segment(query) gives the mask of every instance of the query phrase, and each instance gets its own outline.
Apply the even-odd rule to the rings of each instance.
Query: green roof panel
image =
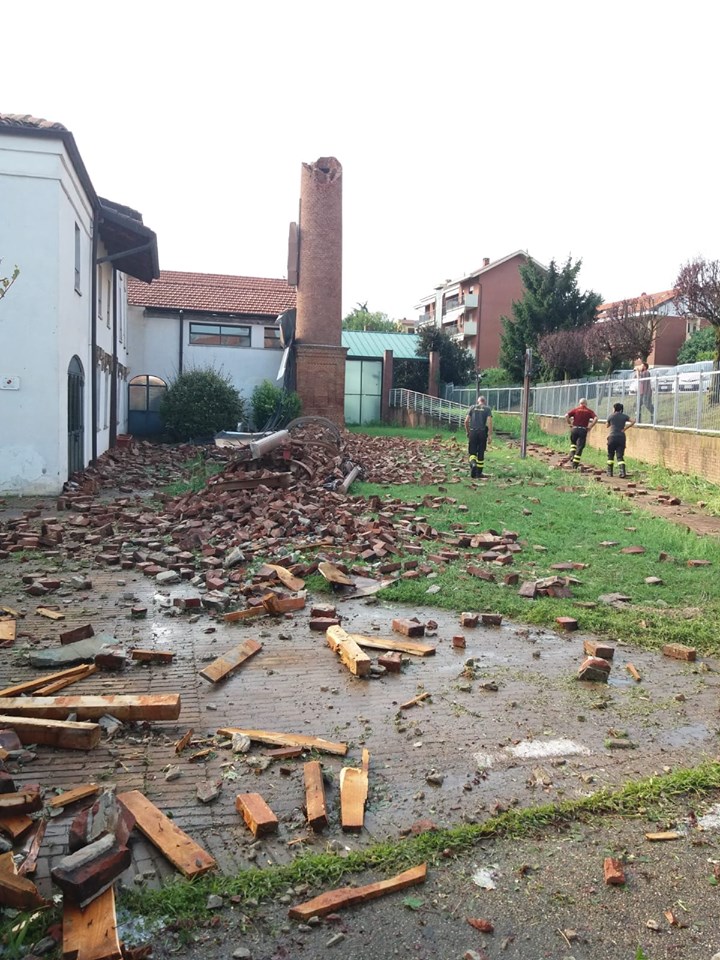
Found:
[[[394,359],[416,359],[427,363],[427,358],[417,356],[416,349],[419,338],[414,334],[342,331],[342,346],[348,348],[347,358],[382,358],[386,350],[392,350]]]

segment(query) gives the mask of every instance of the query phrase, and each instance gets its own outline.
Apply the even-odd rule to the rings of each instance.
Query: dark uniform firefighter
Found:
[[[487,406],[485,397],[480,396],[476,405],[469,410],[464,422],[466,432],[468,439],[468,448],[471,477],[475,479],[484,479],[483,475],[485,451],[492,438],[492,413],[491,408]]]
[[[626,478],[626,467],[624,458],[626,443],[626,430],[634,426],[636,421],[624,412],[623,403],[614,403],[613,412],[607,420],[608,433],[607,442],[607,475],[613,477],[613,471],[614,459],[617,458],[620,478]]]
[[[570,437],[571,443],[570,456],[573,469],[579,469],[581,456],[585,446],[588,434],[597,422],[597,415],[587,405],[587,400],[583,398],[578,401],[578,406],[569,411],[566,415],[566,422],[571,425],[571,432]]]

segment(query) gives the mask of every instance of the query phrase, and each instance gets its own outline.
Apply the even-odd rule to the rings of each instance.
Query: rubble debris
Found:
[[[351,579],[336,566],[329,562],[325,561],[318,564],[318,572],[329,582],[334,585],[355,587],[355,582]]]
[[[400,705],[399,710],[406,710],[416,705],[429,698],[432,695],[428,692],[423,692],[410,700]]]
[[[239,794],[236,798],[236,809],[243,817],[244,821],[256,839],[257,838],[276,833],[278,829],[278,819],[259,793],[254,793]]]
[[[352,674],[359,677],[366,677],[370,675],[371,662],[370,658],[344,629],[337,625],[326,628],[326,639],[328,644],[333,651],[339,654],[343,663]]]
[[[615,647],[602,641],[598,641],[591,639],[585,639],[583,643],[583,649],[585,654],[589,657],[597,657],[609,661],[614,659]]]
[[[503,618],[501,614],[485,613],[481,613],[481,621],[483,626],[501,626]]]
[[[167,817],[139,791],[133,790],[121,794],[116,798],[135,816],[136,826],[157,849],[187,878],[201,875],[216,867],[216,861],[172,821]]]
[[[569,631],[573,631],[577,630],[579,625],[577,619],[567,616],[556,617],[556,622],[560,628]]]
[[[17,874],[12,852],[0,854],[0,904],[19,910],[29,910],[46,905],[34,883],[25,877]]]
[[[16,792],[6,793],[0,794],[0,815],[9,814],[17,814],[34,812],[40,810],[43,804],[40,792],[40,788],[38,784],[31,784]]]
[[[174,748],[176,754],[180,754],[190,742],[192,738],[194,731],[191,727],[176,743]]]
[[[225,679],[241,667],[244,663],[261,650],[263,645],[259,641],[249,638],[229,652],[218,658],[200,671],[200,676],[213,683],[217,683]]]
[[[606,885],[621,886],[625,885],[626,879],[623,864],[619,859],[612,857],[606,857],[604,860],[603,872],[604,870],[604,881]]]
[[[171,663],[175,657],[175,653],[171,651],[165,651],[145,649],[133,648],[130,653],[131,659],[137,661],[143,662],[164,663]]]
[[[347,744],[334,742],[310,736],[272,732],[268,731],[226,727],[217,730],[219,736],[232,737],[236,734],[243,734],[253,741],[273,745],[289,747],[296,747],[343,756],[347,753]]]
[[[345,887],[324,893],[304,903],[291,907],[289,911],[290,920],[306,921],[313,916],[321,917],[341,909],[363,903],[395,891],[402,890],[425,881],[427,873],[427,864],[421,864],[389,879],[359,887]]]
[[[607,682],[611,669],[611,665],[607,660],[597,657],[587,657],[580,666],[578,673],[578,679],[584,681]]]
[[[392,620],[392,630],[408,637],[422,637],[425,633],[425,624],[421,623],[416,619],[398,618]]]
[[[128,822],[119,821],[117,833],[109,833],[61,859],[51,872],[53,880],[67,898],[81,907],[85,906],[110,887],[131,864],[132,856],[126,841],[134,819],[128,814]]]
[[[77,814],[71,823],[69,831],[68,846],[71,853],[76,851],[108,834],[114,828],[118,814],[118,807],[114,790],[110,789],[104,791],[91,806],[86,807]]]
[[[95,635],[92,624],[86,624],[60,633],[59,638],[61,645],[65,645],[78,641],[91,638]]]
[[[362,829],[364,824],[364,814],[368,791],[369,750],[363,748],[362,755],[362,768],[343,767],[340,772],[339,782],[340,786],[341,826],[344,831],[358,831]]]
[[[378,662],[380,666],[384,667],[386,671],[394,673],[400,673],[402,669],[402,655],[398,652],[389,651],[378,657]]]

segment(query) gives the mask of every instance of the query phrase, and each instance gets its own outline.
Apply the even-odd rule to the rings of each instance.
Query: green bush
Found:
[[[265,380],[253,390],[251,401],[254,425],[257,430],[263,429],[270,420],[278,413],[278,418],[274,426],[278,429],[300,415],[301,402],[297,393],[293,392],[289,393],[274,385],[269,380]]]
[[[243,417],[245,404],[237,389],[232,385],[229,375],[224,375],[211,368],[189,370],[179,375],[170,385],[161,403],[160,416],[167,431],[173,439],[182,440],[207,438],[222,430],[236,430],[237,424]]]

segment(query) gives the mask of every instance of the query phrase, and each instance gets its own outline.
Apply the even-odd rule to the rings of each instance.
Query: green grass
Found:
[[[441,829],[406,839],[378,844],[343,856],[331,853],[301,855],[289,865],[244,871],[234,876],[204,876],[193,882],[178,880],[158,890],[130,890],[123,893],[122,902],[129,908],[143,915],[177,920],[207,917],[206,902],[210,893],[258,901],[285,892],[287,888],[302,885],[319,890],[339,885],[345,878],[369,870],[392,874],[425,861],[438,867],[448,863],[449,856],[459,856],[473,849],[479,841],[494,838],[517,838],[542,835],[544,831],[561,829],[576,821],[603,816],[645,817],[666,825],[682,815],[688,803],[720,789],[720,763],[708,762],[697,767],[632,782],[617,790],[602,790],[586,797],[521,809],[515,808],[480,823]]]

